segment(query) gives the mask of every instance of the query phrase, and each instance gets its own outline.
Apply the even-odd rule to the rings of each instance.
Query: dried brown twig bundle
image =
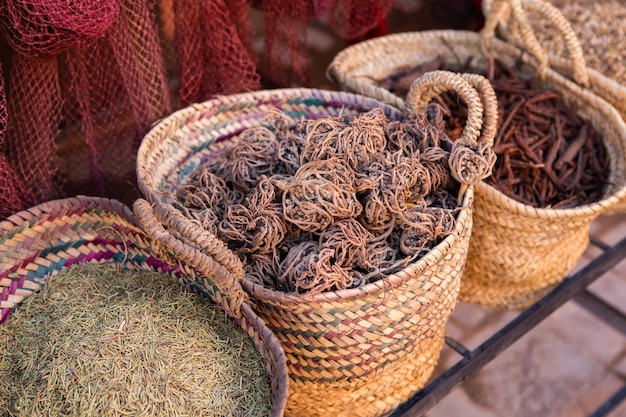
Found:
[[[287,229],[282,213],[281,205],[277,203],[272,203],[266,207],[258,210],[249,208],[241,204],[237,204],[227,207],[223,218],[218,227],[218,235],[222,238],[231,243],[232,248],[238,252],[243,253],[265,253],[274,251],[285,236]]]
[[[414,115],[405,121],[392,121],[387,124],[386,129],[386,134],[388,138],[388,150],[393,151],[401,150],[406,156],[412,156],[427,149],[436,148],[443,146],[450,147],[452,142],[445,132],[445,110],[442,106],[433,103],[428,105],[423,111]]]
[[[242,133],[241,137],[229,151],[227,155],[229,161],[230,173],[229,177],[235,187],[248,191],[253,188],[261,177],[271,175],[271,168],[278,146],[278,142],[274,133],[266,127],[256,127],[248,129]]]
[[[372,157],[385,149],[386,145],[385,126],[386,118],[381,109],[374,109],[370,111],[356,116],[347,124],[340,118],[324,118],[314,121],[307,125],[306,143],[301,155],[301,163],[338,157],[346,161],[353,169],[357,171],[369,163]]]
[[[401,226],[402,231],[400,239],[400,248],[404,254],[411,255],[429,251],[438,238],[448,235],[455,228],[455,218],[452,211],[435,207],[414,207],[416,208],[406,210],[403,215],[405,221]]]
[[[364,169],[363,174],[359,176],[358,191],[365,192],[365,200],[363,220],[368,225],[374,229],[384,228],[394,218],[401,214],[407,207],[420,201],[431,191],[431,181],[430,174],[418,158],[404,156],[400,151],[393,153],[386,151],[376,155],[371,163]]]
[[[279,288],[283,288],[287,291],[301,293],[305,292],[310,293],[316,293],[324,291],[331,291],[344,288],[351,288],[353,281],[352,275],[344,268],[339,265],[332,262],[333,253],[333,249],[321,249],[317,242],[310,241],[303,242],[291,248],[283,263],[281,263],[282,274],[279,278]]]
[[[199,199],[207,211],[213,209],[215,213],[194,214],[196,218],[203,217],[217,229],[216,233],[244,260],[247,279],[269,288],[293,293],[315,293],[358,287],[399,271],[431,249],[454,230],[460,185],[449,170],[452,158],[463,175],[473,174],[484,158],[489,163],[489,149],[464,143],[454,144],[445,132],[446,114],[440,105],[431,104],[423,111],[404,121],[389,121],[381,110],[375,109],[351,118],[339,116],[293,122],[280,112],[271,112],[266,119],[270,127],[250,129],[235,139],[232,147],[216,154],[217,162],[211,161],[208,170],[216,176],[223,172],[223,180],[202,183],[212,191],[199,187],[199,177],[190,176],[191,184],[180,190],[179,197],[191,202]],[[244,198],[231,193],[237,189],[243,190]],[[199,191],[200,196],[186,197],[194,190]]]
[[[367,268],[369,265],[369,256],[367,252],[367,243],[371,236],[370,232],[354,218],[349,218],[338,221],[321,234],[319,240],[320,249],[329,249],[333,251],[333,258],[335,263],[343,267],[352,268],[356,267],[361,268]]]
[[[294,176],[292,180],[283,185],[284,189],[282,202],[285,219],[302,229],[308,231],[321,232],[333,224],[335,220],[349,218],[358,216],[363,208],[357,199],[353,189],[347,184],[340,183],[349,179],[341,179],[341,175],[331,180],[327,179],[328,173],[323,169],[324,165],[315,160],[302,166]]]
[[[204,228],[214,234],[217,232],[217,225],[221,219],[227,206],[234,203],[243,196],[241,193],[236,193],[228,187],[224,179],[209,171],[206,166],[200,166],[191,174],[190,179],[186,184],[178,188],[176,192],[176,197],[187,210],[190,216],[199,221]]]

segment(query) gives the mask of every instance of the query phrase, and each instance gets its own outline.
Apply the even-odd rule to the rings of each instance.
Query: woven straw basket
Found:
[[[587,58],[599,52],[594,47],[596,41],[588,38],[593,35],[592,29],[572,26],[562,12],[550,3],[542,0],[513,0],[495,1],[487,0],[482,3],[483,11],[488,18],[484,32],[493,37],[497,31],[502,38],[530,52],[539,61],[541,68],[550,68],[572,79],[579,85],[604,99],[616,108],[622,117],[626,121],[626,70],[621,79],[616,79],[602,66],[607,64],[600,59],[596,60],[595,69],[586,64]],[[626,59],[621,51],[621,46],[626,40],[623,24],[619,19],[626,9],[626,3],[589,2],[588,6],[595,10],[608,8],[606,14],[614,13],[613,17],[614,21],[589,21],[596,27],[610,28],[618,38],[603,47],[614,48],[618,44],[620,49],[613,51],[613,56],[621,56],[613,60],[626,65]],[[626,200],[622,200],[609,209],[606,213],[626,212]],[[545,41],[545,34],[540,31],[550,29],[557,33],[550,43]],[[527,11],[534,12],[532,21],[527,15]],[[561,56],[561,49],[565,50],[567,57]],[[538,38],[544,41],[543,45]]]
[[[517,68],[520,75],[527,79],[537,79],[542,85],[555,91],[585,119],[590,120],[602,136],[610,158],[610,174],[601,201],[569,209],[540,209],[519,203],[483,182],[476,186],[473,233],[459,299],[494,308],[520,308],[530,305],[548,292],[571,271],[589,244],[589,224],[600,214],[605,213],[626,196],[624,185],[626,125],[614,107],[599,97],[548,68],[541,69],[542,81],[537,78],[540,65],[535,58],[511,44],[491,37],[488,47],[494,58],[500,59],[506,65]],[[482,35],[474,32],[443,30],[403,33],[377,38],[348,47],[337,55],[327,72],[342,89],[370,96],[403,109],[404,104],[401,98],[380,87],[375,83],[404,68],[410,68],[441,57],[447,65],[462,66],[469,61],[470,71],[485,72],[488,66]]]
[[[91,262],[117,264],[129,269],[153,270],[169,274],[184,283],[192,281],[200,292],[219,302],[252,339],[265,360],[271,380],[272,417],[283,416],[286,401],[288,380],[284,352],[275,336],[249,306],[241,303],[238,312],[228,311],[238,303],[224,298],[225,291],[204,280],[192,279],[197,273],[192,266],[183,263],[171,264],[156,256],[152,240],[143,232],[130,208],[115,200],[91,197],[78,197],[48,202],[15,214],[0,223],[0,308],[2,313],[0,323],[10,319],[10,312],[29,296],[43,287],[49,276],[76,263]]]
[[[508,0],[502,1],[482,0],[482,9],[491,22],[490,30],[497,31],[500,37],[527,50],[541,62],[551,68],[572,78],[583,87],[587,88],[608,101],[619,111],[622,116],[626,115],[626,74],[618,79],[611,74],[606,62],[598,61],[593,67],[587,62],[591,56],[598,53],[590,43],[597,39],[590,39],[594,34],[591,28],[580,26],[574,26],[564,13],[550,2],[542,0]],[[588,4],[590,11],[607,8],[607,13],[612,15],[613,21],[600,21],[589,20],[590,24],[604,26],[614,31],[615,42],[604,45],[605,48],[613,47],[620,42],[626,41],[622,23],[619,19],[623,16],[625,4],[618,5],[607,2],[593,2],[585,0],[577,0],[570,3]],[[545,41],[542,31],[552,30],[550,42]],[[526,11],[536,12],[532,19],[528,18]],[[619,55],[625,65],[626,60],[619,51],[613,51]],[[582,75],[581,68],[586,65],[587,76]],[[561,52],[566,52],[568,56],[561,56]]]
[[[290,380],[286,414],[295,417],[318,416],[380,416],[391,411],[424,386],[437,363],[444,340],[444,327],[456,303],[472,227],[473,185],[468,185],[460,195],[462,205],[454,232],[423,258],[397,273],[360,288],[315,294],[288,294],[264,288],[248,281],[232,252],[213,235],[191,222],[175,207],[174,190],[186,181],[193,169],[209,159],[214,150],[233,140],[246,128],[264,123],[264,117],[271,109],[280,109],[295,124],[300,118],[313,119],[328,115],[355,114],[379,107],[392,119],[403,119],[403,113],[372,99],[347,93],[304,89],[281,89],[222,97],[178,111],[155,126],[142,142],[138,158],[138,184],[151,205],[141,200],[134,205],[139,218],[156,218],[161,222],[154,234],[163,233],[163,229],[211,257],[223,266],[216,274],[230,274],[241,280],[259,314],[277,335],[285,350]],[[471,100],[475,117],[467,122],[468,129],[480,134],[483,103],[488,104],[463,78],[453,75],[455,85],[465,90],[464,96]],[[429,94],[439,94],[437,86],[444,91],[436,77],[422,87]],[[185,256],[183,243],[176,253]],[[489,144],[493,138],[482,136]]]

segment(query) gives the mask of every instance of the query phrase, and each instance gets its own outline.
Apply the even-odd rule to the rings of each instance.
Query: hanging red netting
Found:
[[[99,195],[128,201],[139,195],[134,186],[136,153],[140,141],[155,121],[177,108],[218,95],[258,89],[261,83],[257,65],[261,65],[269,83],[278,86],[307,85],[309,66],[307,38],[307,18],[328,15],[335,31],[343,37],[356,36],[378,25],[388,11],[391,0],[358,2],[354,0],[158,0],[1,0],[0,5],[0,34],[11,50],[6,69],[6,100],[0,110],[0,128],[7,127],[0,145],[0,213],[2,217],[46,200],[77,194]],[[265,42],[258,57],[252,41],[254,35],[249,15],[251,5],[264,12]]]
[[[0,217],[5,217],[20,209],[23,205],[20,194],[21,185],[11,166],[7,160],[6,155],[4,151],[5,147],[5,135],[7,124],[8,114],[3,71],[0,64]]]
[[[23,54],[31,56],[54,55],[80,43],[101,37],[116,19],[120,8],[115,0],[73,0],[60,1],[38,0],[7,0],[4,5],[2,25],[7,35],[6,38],[13,48]]]
[[[28,57],[15,53],[9,77],[10,85],[7,98],[8,120],[5,147],[4,151],[15,175],[19,179],[21,186],[18,191],[22,202],[28,206],[54,198],[58,188],[56,148],[55,140],[60,130],[61,93],[59,88],[57,66],[55,57]]]
[[[67,103],[63,109],[67,126],[63,138],[67,148],[62,153],[66,175],[74,186],[66,191],[77,191],[91,186],[98,194],[127,200],[134,191],[129,183],[134,182],[136,153],[139,143],[154,121],[171,111],[169,93],[153,11],[148,0],[125,0],[120,2],[119,17],[108,30],[105,37],[83,46],[72,48],[60,57],[61,72],[68,75],[61,80]]]
[[[326,17],[334,33],[344,40],[354,40],[364,36],[383,23],[392,6],[392,0],[255,0],[252,5],[264,13],[264,45],[261,64],[262,73],[270,85],[285,86],[307,86],[310,65],[308,53],[307,34],[307,20],[312,17],[322,18]]]
[[[134,189],[136,151],[140,141],[154,121],[170,112],[169,91],[165,75],[152,2],[148,0],[8,0],[0,10],[0,26],[5,39],[13,49],[10,73],[7,82],[9,123],[2,153],[15,177],[21,181],[15,187],[22,208],[65,195],[83,193],[125,199],[137,193]]]
[[[353,40],[363,36],[381,24],[391,9],[392,5],[392,0],[336,0],[328,13],[328,21],[334,33],[343,39],[348,40]]]
[[[229,94],[249,90],[257,90],[260,86],[260,77],[256,71],[255,58],[252,45],[252,30],[248,15],[249,5],[247,0],[191,0],[187,1],[174,1],[173,6],[175,24],[177,57],[180,70],[180,95],[184,104],[203,101],[217,94]]]
[[[316,12],[310,0],[262,0],[257,6],[263,12],[264,32],[264,47],[261,64],[264,74],[269,82],[281,86],[290,86],[295,84],[304,85],[308,84],[309,59],[306,53],[307,47],[307,18]],[[321,11],[329,6],[325,4],[321,4],[322,9],[317,9]]]

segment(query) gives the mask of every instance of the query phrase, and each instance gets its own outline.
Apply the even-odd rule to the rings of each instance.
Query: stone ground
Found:
[[[473,377],[466,381],[427,413],[428,417],[586,417],[626,383],[626,336],[613,329],[573,301],[569,301],[486,366]],[[468,1],[402,0],[403,9],[391,12],[388,22],[390,32],[424,30],[436,28],[461,28],[465,25],[474,25],[476,21],[466,22],[467,11],[460,12],[459,4],[467,5]],[[464,303],[457,306],[447,326],[447,332],[471,349],[475,348],[518,315],[521,311],[495,311]],[[331,89],[336,88],[326,79],[325,71],[332,59],[346,44],[334,37],[323,22],[311,22],[308,34],[309,52],[313,66],[310,76],[311,87]],[[626,314],[626,262],[622,262],[590,286],[590,290]],[[607,243],[615,243],[626,235],[626,215],[603,216],[592,224],[592,235]],[[462,357],[446,346],[434,376],[453,365]],[[599,250],[592,247],[584,254],[577,269],[598,255]],[[626,401],[608,415],[614,417],[626,417]],[[258,25],[262,24],[257,14],[252,20]]]
[[[606,324],[573,301],[569,301],[454,391],[425,415],[429,417],[463,416],[468,417],[586,417],[626,383],[626,336]],[[518,315],[519,311],[494,311],[461,302],[457,307],[447,326],[447,332],[473,349]],[[626,313],[626,262],[622,262],[589,287],[590,291],[604,299],[619,310]],[[626,215],[601,216],[592,225],[592,235],[611,245],[626,236]],[[456,363],[461,357],[449,349],[442,353],[439,369],[444,369]],[[597,249],[590,247],[579,263],[579,268],[599,254]],[[608,415],[612,417],[626,417],[626,401]]]

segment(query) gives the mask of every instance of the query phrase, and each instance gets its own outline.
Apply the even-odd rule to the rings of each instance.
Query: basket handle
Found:
[[[450,90],[455,91],[466,104],[468,108],[468,114],[466,124],[460,138],[455,141],[450,156],[449,161],[451,172],[455,179],[464,185],[476,184],[491,175],[492,169],[496,158],[492,148],[497,126],[498,112],[497,97],[490,82],[483,75],[459,73],[442,70],[438,70],[426,73],[413,82],[406,99],[406,108],[417,113],[425,108],[428,103],[436,96]],[[485,116],[483,121],[483,112]]]
[[[158,202],[151,204],[147,201],[140,198],[133,203],[133,210],[140,226],[153,242],[153,248],[161,258],[172,264],[182,264],[183,270],[187,267],[200,275],[202,279],[195,278],[194,283],[207,292],[217,304],[221,305],[228,314],[237,319],[242,317],[241,307],[244,302],[248,302],[248,297],[242,287],[240,282],[244,275],[243,265],[233,252],[228,249],[225,244],[211,234],[187,219],[180,212],[170,205]]]
[[[559,32],[567,49],[572,66],[572,73],[574,81],[584,87],[589,87],[590,82],[583,51],[578,37],[565,17],[557,7],[543,0],[493,0],[491,10],[486,13],[486,20],[481,33],[484,45],[489,49],[489,43],[495,35],[495,31],[501,19],[506,19],[508,14],[512,13],[513,18],[518,24],[522,40],[527,50],[538,60],[539,64],[537,74],[542,79],[549,65],[549,56],[539,42],[528,20],[525,10],[531,10],[537,12],[551,23]]]

